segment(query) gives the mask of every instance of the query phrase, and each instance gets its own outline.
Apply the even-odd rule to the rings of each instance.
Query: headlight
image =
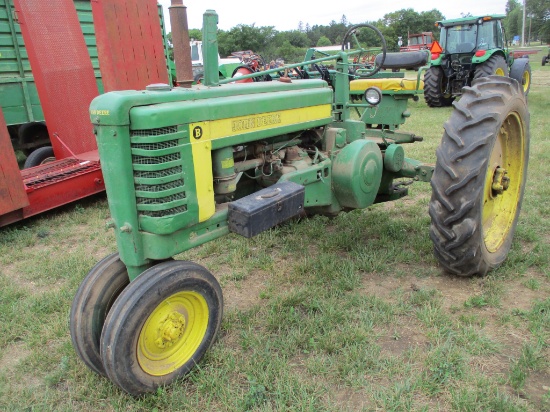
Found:
[[[370,104],[370,105],[375,106],[379,104],[382,98],[382,94],[381,90],[377,87],[370,87],[365,90],[364,96],[366,101]]]

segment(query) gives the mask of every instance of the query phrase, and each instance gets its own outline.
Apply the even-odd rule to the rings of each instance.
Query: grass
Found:
[[[225,314],[219,339],[191,375],[144,398],[132,398],[86,368],[74,353],[68,330],[69,309],[77,287],[90,268],[103,257],[117,249],[113,233],[103,227],[109,214],[104,196],[96,196],[0,230],[0,410],[81,411],[111,410],[268,411],[550,411],[549,339],[550,335],[550,214],[548,177],[550,157],[548,106],[550,102],[550,67],[540,67],[540,55],[532,56],[533,84],[529,98],[531,118],[531,156],[525,198],[514,244],[505,265],[483,278],[462,279],[442,273],[433,255],[429,235],[429,184],[413,184],[409,198],[329,218],[319,216],[282,225],[249,240],[231,234],[178,256],[204,265],[218,277],[224,290]],[[408,156],[433,163],[444,123],[452,109],[429,109],[422,100],[410,103],[411,117],[403,128],[424,137],[424,141],[406,148]]]

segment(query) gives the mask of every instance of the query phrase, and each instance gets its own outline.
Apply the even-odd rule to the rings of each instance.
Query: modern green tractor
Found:
[[[441,107],[451,105],[455,98],[462,95],[463,86],[470,86],[475,79],[491,75],[508,76],[518,81],[522,87],[526,96],[529,92],[531,81],[531,70],[528,58],[522,58],[514,59],[507,47],[507,43],[502,21],[505,15],[488,15],[439,21],[435,24],[441,29],[440,42],[432,46],[431,63],[424,76],[424,98],[429,107]]]
[[[420,136],[398,129],[410,115],[406,102],[421,92],[421,80],[406,80],[401,73],[376,73],[380,67],[350,71],[350,62],[367,51],[360,41],[364,30],[378,30],[368,25],[354,26],[346,36],[353,50],[285,66],[284,74],[300,67],[301,78],[281,76],[271,81],[234,83],[234,79],[220,80],[217,61],[217,14],[210,9],[204,14],[205,74],[203,83],[187,89],[156,84],[143,91],[115,91],[99,96],[91,103],[90,114],[97,140],[113,227],[119,251],[104,258],[91,269],[76,293],[70,313],[70,332],[76,352],[86,365],[132,395],[140,395],[170,383],[193,369],[212,345],[222,322],[223,294],[217,279],[204,267],[189,261],[175,260],[173,256],[231,233],[250,237],[296,216],[322,214],[330,216],[405,197],[414,182],[430,182],[433,190],[429,208],[431,219],[430,233],[436,255],[444,271],[463,276],[483,275],[502,264],[510,249],[524,193],[529,155],[529,112],[523,91],[517,81],[505,77],[487,76],[466,87],[445,127],[434,165],[406,157],[404,146],[422,141]],[[397,66],[404,53],[386,54],[384,38],[381,62]],[[334,70],[321,67],[328,61],[336,61]],[[242,76],[265,76],[270,70]],[[305,74],[309,67],[315,67],[316,73]]]

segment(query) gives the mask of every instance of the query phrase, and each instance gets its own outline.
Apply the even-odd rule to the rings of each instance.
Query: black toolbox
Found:
[[[281,223],[286,220],[299,214],[303,211],[305,195],[305,190],[304,186],[291,182],[281,182],[230,203],[228,207],[228,226],[231,231],[249,238],[258,234]]]

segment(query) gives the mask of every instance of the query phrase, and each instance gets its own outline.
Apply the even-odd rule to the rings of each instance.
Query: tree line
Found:
[[[398,41],[400,36],[406,45],[408,33],[434,32],[434,38],[439,39],[439,30],[435,25],[435,21],[444,20],[445,16],[438,9],[422,12],[417,12],[410,7],[386,14],[378,21],[357,22],[351,23],[344,14],[338,22],[333,20],[327,25],[313,25],[301,22],[295,30],[285,31],[278,31],[273,26],[255,27],[255,25],[238,25],[226,31],[219,29],[218,38],[219,51],[221,56],[229,56],[233,51],[250,50],[262,56],[266,62],[280,58],[287,62],[298,62],[303,60],[304,54],[308,48],[342,44],[346,32],[352,25],[360,23],[368,23],[379,29],[386,39],[388,51],[399,51]],[[526,0],[526,11],[531,29],[531,39],[546,42],[550,42],[550,0]],[[509,42],[516,35],[521,35],[522,29],[523,5],[517,0],[507,0],[504,24]],[[198,40],[202,40],[202,30],[197,28],[189,30],[189,37]],[[380,47],[380,40],[373,35],[368,46]],[[463,17],[471,13],[463,13]],[[456,18],[462,16],[450,16]]]
[[[349,22],[344,14],[338,23],[334,20],[327,25],[311,25],[307,23],[300,22],[297,29],[288,31],[278,31],[272,26],[258,27],[254,25],[238,25],[226,31],[218,30],[218,48],[221,56],[228,56],[233,52],[243,50],[251,50],[260,55],[267,61],[274,60],[280,58],[287,62],[298,62],[303,60],[305,52],[308,48],[342,44],[346,32],[352,25],[360,23],[368,23],[378,28],[386,39],[388,51],[399,51],[398,38],[402,37],[405,45],[408,33],[419,33],[425,31],[431,31],[438,35],[440,31],[434,26],[435,21],[440,20],[444,18],[441,12],[435,9],[427,12],[417,12],[412,9],[403,9],[386,15],[378,21],[358,22]],[[202,39],[202,29],[189,29],[189,37],[198,40]],[[380,40],[372,35],[372,43],[367,46],[380,47]]]

